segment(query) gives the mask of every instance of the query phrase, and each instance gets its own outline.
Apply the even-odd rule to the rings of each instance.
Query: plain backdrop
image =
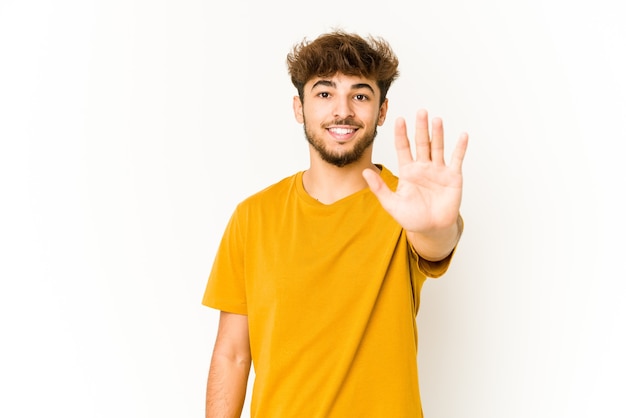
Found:
[[[218,315],[200,303],[217,245],[234,206],[244,197],[308,165],[307,145],[290,109],[294,90],[286,73],[285,56],[294,43],[335,28],[386,37],[400,57],[400,79],[391,87],[388,123],[380,129],[375,145],[375,160],[396,170],[392,130],[395,117],[406,117],[411,130],[416,109],[425,108],[444,120],[448,153],[463,130],[470,133],[462,210],[467,227],[449,274],[425,284],[418,321],[420,376],[425,415],[429,418],[609,418],[626,416],[623,394],[626,371],[624,327],[624,143],[626,139],[626,32],[619,0],[530,0],[318,1],[82,0],[34,1],[0,0],[0,417],[161,418],[203,416],[205,383]]]

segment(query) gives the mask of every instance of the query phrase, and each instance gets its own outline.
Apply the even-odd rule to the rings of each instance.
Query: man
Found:
[[[464,227],[459,212],[462,193],[462,164],[469,137],[462,133],[448,165],[444,161],[442,120],[433,118],[430,130],[426,110],[417,111],[414,159],[403,118],[395,124],[395,142],[399,164],[398,178],[382,165],[372,163],[372,149],[378,126],[385,122],[388,107],[387,90],[397,77],[398,60],[385,40],[335,31],[294,46],[287,59],[290,76],[299,94],[292,100],[296,120],[303,125],[310,151],[310,168],[285,179],[244,200],[237,207],[223,235],[202,302],[221,311],[207,386],[206,417],[235,417],[241,415],[250,367],[254,363],[255,375],[251,405],[252,417],[342,418],[359,417],[405,418],[422,416],[418,382],[416,320],[420,290],[426,277],[440,277],[447,269]]]

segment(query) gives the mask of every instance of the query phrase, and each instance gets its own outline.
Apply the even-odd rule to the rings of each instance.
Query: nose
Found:
[[[352,107],[352,103],[349,97],[336,97],[334,105],[333,113],[335,118],[339,118],[343,119],[345,118],[354,116],[354,112]]]

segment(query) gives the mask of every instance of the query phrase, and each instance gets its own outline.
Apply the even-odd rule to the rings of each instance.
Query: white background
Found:
[[[389,122],[378,132],[375,160],[396,170],[391,121],[401,115],[411,121],[421,106],[444,119],[449,151],[462,130],[471,137],[465,165],[464,215],[467,227],[452,268],[444,278],[426,283],[420,315],[420,374],[424,407],[427,418],[624,417],[623,391],[626,372],[624,332],[624,190],[623,147],[626,136],[626,32],[619,0],[569,1],[428,0],[424,1],[250,1],[96,0],[22,1],[0,0],[0,325],[0,417],[203,417],[205,382],[218,314],[199,304],[216,248],[233,206],[247,195],[307,166],[307,145],[290,109],[294,90],[286,73],[285,56],[293,43],[336,27],[388,38],[400,58],[401,77],[391,88]]]

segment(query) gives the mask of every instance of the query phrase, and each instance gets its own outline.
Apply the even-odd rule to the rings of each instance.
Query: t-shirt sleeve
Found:
[[[247,314],[247,305],[245,288],[244,253],[244,227],[241,214],[238,207],[230,218],[219,246],[208,280],[202,301],[203,305],[223,311],[240,314]]]
[[[423,258],[416,252],[412,245],[409,245],[413,256],[417,261],[418,269],[429,278],[436,278],[440,277],[447,272],[457,248],[457,245],[446,258],[438,261],[430,261]],[[459,216],[459,223],[460,233],[462,233],[464,226],[463,218]]]

